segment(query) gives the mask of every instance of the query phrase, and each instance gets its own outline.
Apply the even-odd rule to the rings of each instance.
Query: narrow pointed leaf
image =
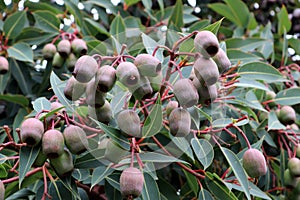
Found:
[[[281,105],[295,105],[300,103],[300,88],[289,88],[291,89],[282,90],[279,92],[277,94],[275,98],[275,102]]]
[[[51,108],[51,104],[49,100],[44,97],[41,97],[37,99],[33,102],[32,103],[33,107],[36,112],[39,112],[43,110],[50,110]]]
[[[198,196],[198,200],[214,200],[214,199],[210,192],[205,189],[202,188],[199,193]]]
[[[5,21],[3,26],[3,30],[7,38],[12,39],[18,36],[24,27],[26,23],[27,18],[26,17],[26,11],[20,11],[22,12],[17,11],[16,12],[8,17]]]
[[[193,147],[194,152],[196,155],[199,161],[200,161],[204,168],[204,170],[208,168],[211,164],[213,160],[214,156],[214,151],[212,146],[207,140],[203,139],[199,139],[193,138],[191,141],[192,149]]]
[[[15,44],[7,49],[7,50],[9,57],[15,58],[15,59],[20,61],[29,62],[33,63],[33,52],[29,45],[25,43],[17,43]]]
[[[106,177],[111,174],[114,170],[114,169],[108,166],[101,166],[96,168],[95,168],[92,175],[91,185],[91,189],[92,188],[97,184],[101,182]]]
[[[156,199],[154,200],[159,200],[161,199],[159,190],[158,186],[156,182],[152,177],[152,176],[147,173],[144,173],[144,183],[142,193],[143,200],[151,200]]]
[[[278,130],[282,129],[284,130],[287,128],[282,124],[281,124],[277,117],[276,113],[274,112],[276,111],[271,111],[270,113],[269,111],[268,118],[268,131],[271,130]]]
[[[172,22],[177,28],[180,28],[184,25],[183,20],[183,7],[182,0],[177,0],[175,6],[174,6],[172,14],[169,20],[169,26]]]
[[[49,11],[48,11],[42,10],[44,11],[37,11],[33,13],[34,18],[35,16],[36,23],[36,27],[37,27],[45,31],[46,32],[59,32],[60,21],[56,16],[56,15]]]
[[[146,119],[142,129],[142,133],[143,137],[150,137],[156,134],[161,130],[162,126],[163,113],[162,112],[162,106],[159,104],[155,104],[152,108],[150,112],[150,113]]]

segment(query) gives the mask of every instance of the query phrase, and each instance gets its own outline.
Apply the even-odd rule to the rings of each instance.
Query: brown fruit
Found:
[[[221,73],[221,74],[227,71],[231,65],[231,63],[224,50],[220,48],[218,52],[213,58],[213,59],[217,65],[218,67],[219,73]]]
[[[140,196],[143,188],[144,180],[143,173],[138,169],[134,167],[128,167],[130,168],[126,168],[121,174],[120,179],[120,189],[122,196],[128,198],[132,198],[130,199],[136,198]]]
[[[57,52],[56,47],[54,44],[50,43],[49,43],[45,45],[42,50],[43,57],[47,60],[49,60],[53,58],[56,52]]]
[[[74,77],[75,76],[71,76],[67,81],[66,85],[64,89],[64,94],[68,100],[74,101],[79,99],[85,91],[86,89],[86,85],[85,83],[81,83],[77,81]]]
[[[5,198],[5,187],[2,181],[0,179],[0,200],[4,200]]]
[[[267,167],[265,158],[261,152],[259,150],[251,148],[251,149],[246,150],[246,151],[243,156],[243,166],[248,175],[253,178],[261,176],[266,174],[267,172]]]
[[[98,108],[93,108],[89,106],[88,109],[89,116],[103,123],[108,124],[113,117],[112,110],[110,104],[106,99],[105,102],[103,106]]]
[[[119,64],[116,70],[116,75],[119,81],[126,86],[128,87],[132,86],[131,87],[137,84],[138,84],[139,80],[140,80],[140,76],[139,72],[137,68],[133,63],[129,62],[123,62]]]
[[[50,158],[50,163],[53,168],[58,176],[63,177],[63,176],[67,176],[71,174],[74,168],[73,159],[72,155],[69,150],[65,148],[60,156],[56,158]]]
[[[65,128],[63,134],[66,146],[70,151],[70,152],[74,154],[78,154],[82,153],[87,150],[88,146],[88,141],[86,135],[86,134],[83,129],[77,126],[73,125],[69,125],[69,126]]]
[[[180,105],[184,107],[190,107],[196,105],[198,102],[199,96],[196,89],[193,84],[191,80],[187,78],[182,79],[178,80],[177,80],[173,87],[173,92]]]
[[[187,136],[190,132],[191,124],[191,118],[190,114],[186,109],[182,108],[176,108],[170,113],[169,118],[169,123],[170,131],[173,136],[179,137],[183,137]]]
[[[208,100],[212,101],[211,102],[215,100],[218,96],[218,92],[216,84],[208,86],[201,85],[201,86],[199,89],[198,87],[199,99],[200,102],[204,102]]]
[[[68,56],[71,52],[71,44],[69,40],[64,40],[66,39],[62,40],[57,44],[57,49],[58,53],[62,56],[61,57],[65,58],[69,57]]]
[[[170,100],[166,106],[166,112],[168,118],[170,114],[176,107],[177,109],[179,105],[177,101],[172,100],[171,102]]]
[[[106,93],[99,91],[97,87],[98,86],[94,77],[90,82],[87,83],[86,92],[86,103],[91,106],[94,107],[102,107],[104,105],[106,96]]]
[[[114,67],[107,65],[103,65],[105,66],[102,66],[98,69],[96,77],[96,81],[98,84],[98,89],[102,92],[106,92],[110,91],[113,87],[116,81],[116,71]]]
[[[87,46],[85,41],[81,39],[77,38],[75,39],[71,42],[71,47],[72,51],[75,55],[80,56],[87,54],[88,47]]]
[[[64,139],[63,135],[60,131],[53,129],[54,130],[49,130],[44,133],[42,140],[42,149],[44,154],[49,158],[56,158],[60,156],[64,151]]]
[[[145,76],[154,77],[158,75],[161,71],[161,62],[155,57],[149,54],[140,54],[135,58],[134,63],[138,69],[141,75]]]
[[[300,162],[299,158],[293,157],[295,158],[291,158],[288,162],[288,169],[289,169],[292,176],[300,176]]]
[[[84,55],[79,58],[76,63],[75,66],[73,73],[72,73],[76,79],[78,81],[82,83],[86,83],[90,81],[95,75],[98,69],[98,64],[96,60],[92,57],[87,55]]]
[[[33,118],[28,118],[23,121],[20,128],[21,141],[27,143],[28,146],[34,146],[38,144],[41,140],[44,132],[44,128],[43,124],[39,119]]]
[[[207,59],[202,57],[198,57],[195,62],[193,67],[195,75],[201,83],[202,84],[209,85],[207,86],[215,84],[218,80],[219,76],[219,72],[218,68],[216,64],[211,58]]]
[[[198,32],[194,40],[194,44],[196,51],[206,58],[208,58],[212,57],[216,55],[219,49],[219,43],[217,38],[212,32],[208,31],[202,31]]]
[[[278,114],[278,118],[280,121],[282,123],[286,125],[289,124],[293,124],[296,120],[296,113],[294,109],[290,106],[282,106]]]
[[[53,67],[59,69],[57,68],[61,68],[64,64],[65,60],[58,52],[56,53],[55,54],[53,58],[52,65]]]
[[[141,130],[140,123],[140,119],[137,113],[133,110],[124,110],[120,112],[117,117],[117,124],[121,131],[131,136],[136,137],[141,137]]]
[[[109,140],[106,147],[104,157],[105,158],[110,161],[114,163],[117,163],[122,160],[122,159],[127,153],[127,151],[123,149],[116,144],[110,139]]]
[[[149,81],[147,77],[143,76],[140,76],[140,79],[138,83],[134,86],[128,86],[130,92],[132,93],[136,100],[141,100],[148,99],[152,97],[153,90]]]

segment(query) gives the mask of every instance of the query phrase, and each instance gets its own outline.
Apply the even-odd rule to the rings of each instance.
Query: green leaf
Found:
[[[17,43],[15,44],[7,49],[7,50],[9,57],[15,58],[15,59],[20,61],[29,62],[33,63],[33,52],[31,48],[28,44],[24,43]]]
[[[282,90],[276,94],[275,101],[277,103],[281,105],[295,105],[300,103],[300,88],[290,88],[288,89]]]
[[[271,65],[261,62],[251,62],[253,63],[248,63],[239,68],[239,70],[238,72],[242,77],[255,80],[262,80],[268,83],[279,82],[277,81],[282,82],[287,81],[278,70]]]
[[[124,0],[124,4],[125,3],[127,7],[131,7],[130,6],[135,4],[141,1],[139,0]]]
[[[212,146],[207,140],[203,139],[199,139],[193,138],[191,141],[192,149],[193,147],[194,152],[196,155],[198,159],[201,163],[203,166],[205,171],[209,166],[210,166],[213,160],[214,156],[214,151]]]
[[[198,193],[199,189],[199,185],[196,177],[185,170],[183,168],[182,170],[184,173],[187,180],[187,182],[189,186],[194,193],[195,197]]]
[[[145,121],[142,129],[142,133],[143,137],[150,137],[156,134],[160,131],[162,127],[163,115],[162,110],[162,106],[159,104],[155,104],[152,108],[149,115],[147,117]]]
[[[245,28],[249,25],[248,24],[250,13],[248,9],[248,7],[244,2],[239,0],[240,1],[234,0],[224,0],[230,9],[232,13],[238,22],[238,26],[239,25]]]
[[[19,128],[22,122],[28,114],[27,107],[24,108],[20,109],[19,109],[14,119],[13,124],[13,137],[15,142],[18,142],[19,141],[19,137],[17,132],[16,129]]]
[[[72,172],[72,177],[79,181],[83,181],[88,179],[90,175],[90,170],[88,169],[74,169],[73,174]]]
[[[297,55],[300,55],[300,39],[299,39],[292,38],[288,40],[289,45],[294,49]]]
[[[184,23],[183,20],[183,7],[182,0],[177,0],[175,6],[174,6],[172,14],[170,18],[169,17],[169,21],[168,25],[170,26],[171,22],[172,23],[178,28],[179,28],[183,27]]]
[[[185,161],[172,156],[165,155],[160,153],[152,152],[143,152],[139,154],[140,157],[143,162],[163,163],[167,163],[180,162],[186,164],[188,164],[189,163]],[[120,161],[121,164],[130,163],[131,159],[122,159],[124,160]]]
[[[89,0],[91,1],[82,2],[85,4],[93,4],[100,7],[107,9],[108,9],[115,15],[119,14],[118,13],[118,11],[117,7],[113,5],[111,1],[101,1]]]
[[[9,62],[11,73],[14,78],[18,83],[18,85],[20,88],[23,94],[31,94],[32,86],[32,81],[30,78],[30,73],[28,69],[28,66],[24,64],[26,63],[16,61],[16,60],[12,58]]]
[[[26,174],[30,169],[36,158],[40,150],[40,146],[32,147],[22,146],[20,150],[20,155],[19,174],[19,187],[21,187],[22,182],[24,179]]]
[[[160,193],[156,182],[153,178],[152,176],[147,173],[144,173],[144,183],[142,193],[143,200],[151,200],[155,199],[156,200],[160,200]]]
[[[48,11],[42,10],[44,11],[39,11],[33,12],[33,16],[35,17],[36,23],[36,27],[37,27],[45,31],[46,32],[59,32],[60,21],[56,16],[56,15],[49,11]]]
[[[106,55],[107,53],[107,49],[106,45],[98,40],[91,40],[86,42],[88,47],[89,55],[98,54],[102,55]]]
[[[26,107],[29,105],[29,101],[25,96],[16,94],[17,95],[11,94],[6,94],[4,95],[0,95],[0,100],[4,100],[8,102],[10,102],[21,105],[21,106]]]
[[[42,30],[38,28],[32,27],[25,27],[16,39],[17,42],[22,43],[20,42],[27,43],[30,45],[39,45],[50,40],[52,38],[56,37],[59,33],[60,32],[52,33],[47,33]]]
[[[268,131],[271,130],[281,130],[281,129],[285,130],[287,128],[282,124],[281,124],[277,117],[276,113],[274,112],[276,111],[271,111],[270,113],[269,111],[268,118]]]
[[[238,78],[236,83],[233,84],[234,86],[246,88],[253,88],[262,90],[266,91],[270,91],[270,89],[263,84],[257,81],[245,78]]]
[[[162,39],[158,42],[157,42],[147,35],[143,33],[141,34],[143,35],[141,35],[144,46],[147,52],[147,53],[152,55],[153,52],[158,45],[164,45],[166,40]],[[164,59],[163,53],[163,49],[159,48],[161,49],[158,49],[155,55],[155,57],[156,57],[161,61],[165,60]]]
[[[120,186],[118,180],[119,182],[119,176],[116,175],[118,174],[112,174],[104,179],[106,180],[106,181],[104,189],[106,194],[106,197],[110,200],[118,200],[122,199],[122,196],[120,192]]]
[[[292,24],[289,18],[288,13],[285,6],[283,4],[282,7],[280,11],[277,15],[278,23],[278,34],[281,35],[286,31],[287,33],[291,28],[291,26]]]
[[[226,148],[222,147],[220,148],[224,155],[231,168],[242,187],[247,199],[251,199],[249,191],[249,186],[247,176],[237,156],[230,150]]]
[[[268,41],[265,44],[258,49],[264,56],[265,60],[266,58],[267,60],[274,51],[274,40],[273,36],[271,23],[269,22],[265,27],[260,34],[260,37],[265,39]]]
[[[170,135],[172,139],[172,143],[173,141],[178,148],[180,149],[177,149],[184,153],[191,159],[194,161],[193,151],[192,150],[189,143],[186,139],[187,138],[181,137],[175,137],[170,134]]]
[[[5,21],[3,26],[3,30],[5,34],[6,38],[12,39],[17,37],[20,33],[24,27],[26,23],[27,18],[26,15],[26,11],[18,11],[8,17]]]
[[[214,200],[214,199],[210,192],[205,189],[202,188],[199,193],[198,196],[198,200]]]
[[[152,1],[146,0],[142,0],[142,2],[144,6],[147,10],[151,10],[152,6]]]
[[[82,29],[83,34],[89,36],[95,36],[96,38],[101,37],[109,37],[110,35],[105,28],[100,25],[96,22],[89,18],[84,18]]]
[[[101,161],[101,159],[103,159],[105,151],[105,149],[94,149],[92,150],[91,150],[86,154],[81,155],[76,158],[74,166],[76,168],[84,168],[82,169],[91,168],[95,168],[100,166],[104,164]]]
[[[111,23],[110,28],[110,34],[114,36],[120,44],[126,43],[126,32],[125,34],[126,29],[124,21],[122,17],[118,14],[113,20]]]
[[[234,49],[227,49],[227,55],[233,65],[239,64],[243,65],[250,62],[255,62],[261,60],[262,60],[262,58],[256,55],[251,53],[247,53],[240,50]]]
[[[200,108],[196,107],[198,111],[200,114],[201,115],[202,115],[211,122],[213,121],[212,117],[207,113],[205,112]]]
[[[126,103],[125,100],[131,99],[127,97],[129,96],[127,95],[130,95],[130,92],[126,91],[122,91],[118,93],[112,98],[112,99],[110,103],[111,105],[113,115],[115,115],[120,112],[123,108],[124,104]]]
[[[259,38],[230,38],[226,40],[226,48],[231,49],[235,49],[243,51],[248,52],[254,51],[256,48],[261,47],[266,44],[270,42],[269,41],[265,39]]]
[[[221,19],[215,22],[214,23],[207,26],[200,30],[207,30],[213,32],[216,36],[218,32],[222,22],[224,18]]]
[[[220,118],[222,119],[217,119],[212,122],[212,126],[214,129],[223,128],[225,127],[233,122],[231,118]]]
[[[95,168],[92,174],[91,187],[92,188],[97,184],[101,182],[103,180],[115,170],[109,166],[100,166],[96,168]]]
[[[83,23],[83,17],[82,13],[79,9],[77,5],[78,4],[76,4],[72,1],[68,0],[64,0],[64,2],[68,11],[72,14],[74,15],[76,22],[80,27]]]
[[[8,173],[7,170],[4,165],[0,164],[0,178],[7,178]]]
[[[57,14],[61,14],[65,13],[63,11],[56,8],[56,7],[51,4],[42,2],[37,2],[39,3],[29,1],[25,1],[24,3],[24,7],[26,8],[28,7],[30,11],[39,11],[37,10],[50,11],[52,13]]]
[[[219,14],[223,16],[227,19],[231,21],[237,25],[240,25],[238,20],[235,17],[228,6],[222,3],[214,3],[212,4],[208,4],[208,7]]]
[[[49,100],[44,97],[41,97],[32,102],[33,107],[36,112],[41,112],[43,110],[50,110],[51,108],[51,104]]]
[[[10,79],[11,74],[10,71],[8,73],[1,75],[0,76],[0,94],[3,94]]]

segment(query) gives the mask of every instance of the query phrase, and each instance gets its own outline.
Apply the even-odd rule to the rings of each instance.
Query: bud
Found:
[[[56,47],[54,44],[50,43],[49,43],[45,45],[42,50],[43,57],[47,60],[49,60],[53,58],[56,52],[57,52]]]
[[[69,126],[65,128],[63,134],[66,146],[70,151],[71,153],[75,154],[79,154],[85,151],[88,147],[88,141],[86,135],[86,134],[83,129],[77,126],[73,125],[69,125]]]
[[[75,65],[77,61],[77,57],[72,53],[70,53],[67,58],[66,60],[66,64],[67,68],[71,71],[73,71]]]
[[[55,53],[54,58],[53,56],[52,66],[57,69],[60,68],[64,65],[65,60],[59,53]]]
[[[49,130],[44,133],[42,140],[42,149],[44,154],[49,158],[56,158],[60,156],[63,153],[64,149],[64,139],[63,135],[60,131],[53,129],[54,130]]]
[[[114,67],[107,65],[103,65],[105,66],[100,67],[97,72],[96,79],[97,84],[98,82],[98,89],[102,92],[106,92],[110,91],[113,87],[116,81],[116,71]]]
[[[288,168],[292,176],[300,176],[300,160],[298,158],[294,157],[292,158],[288,161]]]
[[[136,100],[141,100],[148,99],[152,97],[153,90],[149,81],[147,77],[143,76],[140,76],[140,79],[138,83],[134,86],[128,86],[130,92],[132,93]]]
[[[57,175],[61,177],[66,176],[71,174],[74,168],[73,159],[72,155],[69,150],[65,148],[64,150],[63,148],[63,152],[59,157],[55,158],[50,158],[50,163]]]
[[[208,31],[202,31],[198,32],[194,40],[194,44],[196,51],[206,58],[208,58],[212,57],[216,55],[219,49],[219,43],[217,38],[212,32]]]
[[[187,136],[190,132],[191,124],[191,118],[190,114],[186,109],[182,108],[176,108],[170,113],[169,118],[169,123],[170,131],[173,136],[179,137],[183,137]]]
[[[71,52],[71,44],[69,40],[63,39],[65,40],[61,40],[57,45],[57,49],[58,53],[62,56],[61,57],[65,58],[69,57],[68,56]]]
[[[218,67],[219,73],[221,73],[221,74],[227,71],[231,65],[231,63],[224,50],[220,48],[218,52],[213,58],[213,59],[217,65]]]
[[[124,110],[120,112],[117,117],[117,124],[121,131],[131,136],[136,137],[141,137],[141,130],[140,123],[140,119],[137,113],[133,110]]]
[[[199,96],[196,89],[193,84],[191,80],[187,78],[182,79],[178,80],[177,80],[173,87],[173,92],[180,105],[184,107],[190,107],[196,105],[198,102]]]
[[[29,146],[34,146],[38,144],[41,140],[44,132],[44,128],[43,123],[39,120],[35,118],[28,118],[23,121],[20,128],[20,134],[22,142],[24,142]]]
[[[77,39],[74,39],[71,43],[71,47],[72,51],[75,55],[80,56],[87,54],[87,52],[88,48],[85,41],[81,39],[75,38]]]
[[[140,80],[140,76],[139,72],[137,68],[133,63],[129,62],[123,62],[119,64],[116,70],[116,75],[121,83],[128,87],[136,85],[139,81]]]
[[[122,196],[127,198],[130,199],[136,198],[140,196],[143,188],[144,180],[143,173],[138,169],[134,167],[128,167],[130,168],[126,168],[121,174],[120,179],[120,189]]]
[[[87,55],[84,55],[79,58],[76,63],[75,66],[73,73],[73,74],[77,81],[84,83],[86,83],[90,81],[95,75],[98,69],[98,64],[96,60],[92,57]]]
[[[266,174],[267,172],[267,168],[266,161],[263,155],[259,150],[251,148],[251,149],[246,150],[246,151],[243,156],[243,166],[248,175],[253,178],[261,176]]]
[[[93,108],[89,106],[88,108],[88,112],[89,116],[103,123],[108,124],[113,117],[112,116],[112,110],[110,104],[106,99],[105,102],[103,106],[98,108],[99,107]]]
[[[215,62],[211,59],[206,59],[202,57],[198,57],[195,62],[193,67],[194,69],[195,76],[200,80],[201,84],[211,85],[215,84],[218,80],[219,76],[219,73],[218,68]],[[204,83],[202,81],[203,79]]]
[[[81,83],[77,81],[74,77],[75,76],[71,76],[67,81],[66,85],[64,89],[64,94],[68,100],[74,101],[79,99],[85,91],[86,89],[86,85],[85,83]]]
[[[98,86],[95,80],[95,78],[94,78],[89,82],[87,83],[86,92],[86,103],[91,106],[94,107],[100,107],[104,105],[106,96],[106,93],[99,91],[97,87]]]
[[[278,118],[280,121],[282,123],[286,125],[289,124],[293,124],[296,120],[296,113],[294,109],[290,106],[282,106],[278,114]]]
[[[109,140],[107,143],[107,146],[105,150],[104,158],[114,163],[117,163],[122,160],[122,159],[127,153],[127,151],[123,149],[116,144],[110,139]]]
[[[170,114],[176,107],[177,109],[179,105],[177,101],[172,100],[171,102],[170,100],[166,106],[166,112],[168,118]]]
[[[135,59],[134,63],[138,69],[141,75],[145,76],[154,77],[158,75],[161,71],[161,64],[160,60],[153,56],[149,54],[139,54]]]

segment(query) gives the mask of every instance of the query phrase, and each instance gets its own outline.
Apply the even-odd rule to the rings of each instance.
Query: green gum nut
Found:
[[[74,169],[73,158],[71,153],[67,148],[63,149],[63,153],[58,157],[56,158],[52,158],[50,159],[50,163],[54,170],[58,176],[62,177],[66,176],[71,175]]]
[[[217,54],[213,57],[213,59],[217,65],[218,67],[219,73],[221,73],[221,74],[225,72],[230,68],[231,64],[230,60],[229,59],[226,54],[226,53],[223,49],[219,48],[219,50]]]
[[[265,101],[266,99],[266,101],[273,100],[275,99],[276,95],[276,93],[272,91],[266,91]],[[275,102],[271,102],[267,104],[271,107],[277,106],[276,105],[276,103]]]
[[[289,169],[286,169],[284,172],[284,185],[288,186],[295,187],[297,182],[297,178],[295,177],[291,174]]]
[[[296,120],[296,113],[294,109],[290,106],[282,106],[278,114],[278,118],[280,121],[282,123],[286,125],[289,124],[293,124]]]
[[[178,80],[177,80],[175,84],[173,86],[173,92],[180,105],[184,107],[191,107],[197,104],[199,99],[199,94],[198,96],[197,90],[190,79],[186,78]]]
[[[212,103],[218,96],[218,92],[217,85],[215,84],[213,85],[207,86],[203,85],[202,84],[200,88],[198,88],[199,100],[201,102],[206,102],[204,101],[210,100]]]
[[[194,44],[196,51],[206,58],[209,58],[214,56],[218,53],[219,49],[219,43],[217,37],[212,32],[208,31],[199,31],[195,37],[194,42]]]
[[[176,108],[170,113],[169,118],[169,123],[170,133],[174,136],[179,137],[183,137],[187,136],[190,132],[191,124],[191,118],[190,114],[186,109],[182,108]]]
[[[73,125],[69,125],[69,126],[65,128],[63,134],[67,148],[69,149],[71,153],[76,154],[80,154],[86,151],[88,147],[88,141],[86,135],[86,134],[83,129],[77,126]]]
[[[49,158],[56,158],[60,156],[64,151],[64,139],[63,135],[60,131],[53,129],[54,130],[49,130],[44,133],[42,140],[42,149],[44,154]]]
[[[97,87],[98,86],[94,77],[90,82],[87,83],[86,92],[86,102],[89,106],[96,107],[102,107],[104,105],[106,98],[106,93],[99,91]]]
[[[140,79],[138,83],[134,86],[130,86],[128,87],[130,92],[132,93],[136,100],[143,100],[148,99],[152,97],[153,90],[149,81],[147,77],[143,76],[140,76]]]
[[[79,58],[76,63],[75,66],[73,73],[72,73],[76,80],[82,83],[86,83],[88,82],[95,76],[98,69],[98,64],[96,60],[92,57],[88,55],[84,55]]]
[[[207,59],[201,56],[197,58],[193,66],[194,71],[195,75],[201,82],[201,84],[204,84],[208,86],[215,84],[218,80],[219,76],[219,71],[216,63],[211,58]],[[202,83],[202,79],[203,81],[205,83]]]
[[[42,122],[38,119],[34,118],[28,118],[23,121],[20,128],[20,134],[22,142],[24,142],[28,145],[26,146],[35,146],[41,142],[44,132],[44,126]]]
[[[138,168],[132,167],[128,167],[130,168],[126,168],[121,174],[120,179],[120,189],[122,196],[129,199],[130,198],[136,198],[140,196],[141,195],[144,183],[144,179],[143,174]]]
[[[71,52],[71,44],[69,40],[64,40],[66,39],[62,40],[57,44],[57,50],[60,55],[64,58],[67,58],[68,56]]]
[[[300,176],[300,162],[299,158],[295,157],[293,158],[291,158],[288,162],[288,169],[289,169],[292,176]]]
[[[133,63],[129,62],[123,62],[119,64],[116,70],[116,75],[119,81],[127,87],[132,87],[139,83],[140,77],[140,76],[139,72],[137,68]]]
[[[110,139],[107,144],[107,146],[105,150],[104,158],[105,158],[110,161],[114,163],[117,163],[122,160],[122,159],[127,153],[127,151],[123,149],[116,144]]]
[[[176,107],[177,109],[179,105],[177,101],[173,100],[171,100],[171,102],[170,100],[166,106],[166,112],[168,118],[170,114]]]
[[[69,70],[72,71],[74,70],[75,65],[77,61],[77,57],[74,55],[76,54],[70,53],[67,58],[66,61],[66,65]]]
[[[116,81],[116,71],[114,67],[107,65],[103,65],[105,66],[102,66],[98,69],[96,77],[96,81],[98,84],[98,89],[102,92],[106,92],[110,91],[113,87]]]
[[[245,170],[250,177],[255,178],[266,174],[267,172],[267,166],[265,158],[261,152],[259,150],[251,148],[251,149],[246,150],[246,151],[243,156],[243,166]]]
[[[78,56],[81,56],[87,54],[88,47],[87,46],[86,42],[84,40],[77,38],[75,39],[71,42],[71,49],[74,54]]]
[[[140,54],[135,58],[134,63],[137,67],[141,75],[145,76],[154,77],[158,75],[161,71],[161,64],[160,60],[153,56],[149,54]]]
[[[52,66],[57,69],[60,68],[64,65],[65,59],[66,58],[63,58],[58,52],[56,53],[55,54],[53,58],[52,65]]]
[[[152,88],[154,92],[156,92],[160,91],[163,79],[163,75],[162,70],[158,75],[154,77],[150,77],[148,76],[149,81]]]
[[[94,108],[90,106],[88,108],[88,112],[89,116],[103,123],[108,124],[113,117],[113,115],[110,103],[106,100],[103,106],[98,108]]]
[[[43,57],[47,60],[51,60],[54,56],[56,52],[57,52],[56,47],[54,44],[50,43],[49,43],[45,45],[42,50]]]
[[[71,76],[67,81],[66,85],[64,89],[64,94],[68,100],[74,101],[79,99],[84,93],[86,90],[86,85],[85,83],[81,83],[77,81],[74,77],[75,76]]]
[[[120,112],[117,117],[117,123],[120,130],[130,136],[137,137],[141,137],[141,132],[140,119],[137,113],[133,110],[128,110],[128,109]]]
[[[43,166],[47,159],[47,156],[41,151],[43,150],[40,150],[36,159],[33,164],[34,167],[39,167]]]

